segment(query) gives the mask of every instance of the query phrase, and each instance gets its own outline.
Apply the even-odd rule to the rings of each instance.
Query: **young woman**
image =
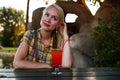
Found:
[[[52,4],[44,9],[42,17],[40,23],[40,28],[36,30],[30,30],[26,31],[22,39],[21,38],[21,42],[14,58],[13,64],[14,68],[18,69],[19,68],[52,68],[52,61],[51,51],[53,48],[62,49],[63,49],[62,58],[62,62],[61,67],[66,68],[70,68],[72,64],[72,56],[70,48],[69,39],[67,32],[67,27],[65,22],[64,21],[64,13],[61,7],[56,4]]]

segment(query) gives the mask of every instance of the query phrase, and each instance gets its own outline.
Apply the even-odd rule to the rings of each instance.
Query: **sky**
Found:
[[[26,16],[27,2],[27,0],[0,0],[0,8],[4,6],[6,7],[10,7],[14,8],[18,10],[23,10]],[[46,0],[30,0],[29,13],[29,18],[31,22],[31,20],[32,12],[37,8],[41,7],[45,7],[45,5],[44,1],[48,1]],[[91,6],[91,3],[89,2],[86,4],[89,5],[89,9],[92,10],[92,14],[94,15],[96,11],[99,7],[98,5],[98,7],[94,6]],[[53,3],[55,3],[55,0],[49,0],[48,6],[49,5]]]
[[[0,8],[4,6],[6,7],[10,7],[14,8],[18,10],[23,10],[26,16],[27,2],[27,0],[0,0]],[[45,7],[46,6],[43,1],[46,1],[44,0],[30,0],[29,13],[30,19],[32,15],[32,12],[37,8],[41,7]],[[56,2],[53,0],[49,0],[49,1],[48,5],[49,4]]]

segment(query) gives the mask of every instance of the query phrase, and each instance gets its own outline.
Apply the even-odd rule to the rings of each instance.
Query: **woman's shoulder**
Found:
[[[24,34],[24,36],[33,36],[35,31],[36,30],[27,30]]]
[[[35,30],[28,30],[24,33],[27,34],[33,34]]]
[[[34,39],[34,31],[36,30],[27,30],[24,34],[22,38],[21,37],[21,41],[25,41],[26,43],[30,44],[31,40]]]

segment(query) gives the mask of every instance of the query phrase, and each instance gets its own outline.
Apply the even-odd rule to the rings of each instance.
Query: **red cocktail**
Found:
[[[52,63],[54,70],[52,73],[53,74],[61,74],[63,73],[59,71],[60,65],[61,67],[62,59],[62,49],[53,49],[52,52]]]
[[[53,49],[52,52],[52,63],[53,67],[57,68],[61,66],[62,60],[62,49]]]

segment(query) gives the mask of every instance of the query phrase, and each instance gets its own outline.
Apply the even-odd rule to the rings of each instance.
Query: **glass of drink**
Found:
[[[62,49],[53,49],[52,52],[52,63],[54,70],[52,73],[53,74],[61,74],[63,73],[59,71],[60,66],[61,68],[62,58]]]

